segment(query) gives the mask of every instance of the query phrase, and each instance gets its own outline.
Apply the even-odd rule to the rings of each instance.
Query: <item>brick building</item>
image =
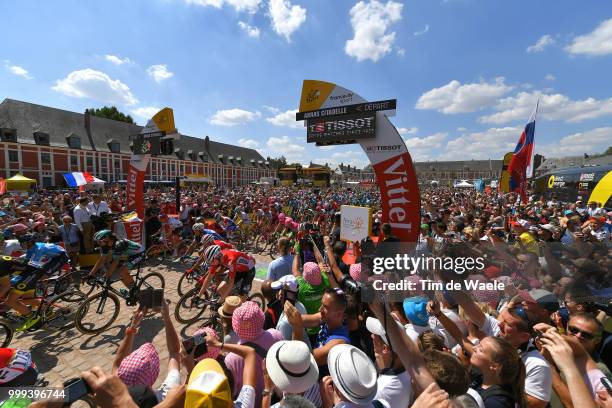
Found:
[[[142,126],[9,99],[5,99],[0,105],[0,177],[8,178],[18,173],[37,180],[40,187],[64,186],[63,172],[86,171],[108,183],[126,179],[132,151],[131,137],[140,133]],[[204,139],[183,135],[174,143],[174,154],[151,157],[145,180],[158,181],[172,181],[187,174],[198,174],[210,178],[215,184],[231,186],[247,184],[263,177],[275,177],[276,173],[256,150],[210,140],[208,136]]]

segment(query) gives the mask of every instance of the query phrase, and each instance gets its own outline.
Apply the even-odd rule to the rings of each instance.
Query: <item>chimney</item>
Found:
[[[92,150],[96,151],[97,150],[95,145],[93,139],[91,131],[91,114],[89,110],[90,109],[86,109],[84,116],[84,125],[87,136],[89,141],[92,148]]]
[[[207,135],[204,140],[205,151],[206,150],[208,153],[210,145],[210,140],[208,135]]]

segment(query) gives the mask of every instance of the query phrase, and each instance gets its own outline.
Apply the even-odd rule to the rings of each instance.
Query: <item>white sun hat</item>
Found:
[[[266,358],[266,366],[269,376],[280,391],[293,394],[303,392],[310,388],[317,382],[319,374],[319,370],[316,362],[306,343],[299,341],[280,341],[273,344],[268,351]]]
[[[344,344],[340,344],[331,348],[328,354],[327,365],[335,388],[346,398],[350,401],[356,404],[368,404],[372,402],[377,392],[377,371],[369,357],[362,351],[351,345]]]

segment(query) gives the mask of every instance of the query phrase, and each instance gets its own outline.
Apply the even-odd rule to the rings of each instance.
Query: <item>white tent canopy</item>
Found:
[[[474,188],[474,185],[464,180],[454,186],[456,188]]]
[[[104,184],[107,182],[105,181],[100,179],[94,176],[93,179],[93,181],[89,184]]]

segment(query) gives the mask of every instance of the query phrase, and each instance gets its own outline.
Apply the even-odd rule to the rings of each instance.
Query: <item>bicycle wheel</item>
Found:
[[[154,289],[165,289],[165,280],[161,273],[153,272],[148,274],[141,278],[137,286],[138,290],[151,288]]]
[[[84,294],[77,290],[73,290],[66,293],[62,293],[47,299],[41,307],[41,314],[46,322],[46,324],[53,328],[60,330],[63,330],[74,327],[74,318],[76,313],[80,306],[80,303],[86,300],[87,298]],[[66,302],[64,298],[72,299],[70,301]]]
[[[160,265],[164,261],[165,257],[165,250],[164,246],[160,245],[154,245],[146,251],[145,265],[149,267],[155,267]]]
[[[266,309],[266,302],[264,297],[261,293],[257,292],[250,294],[247,299],[248,301],[252,301],[258,304],[258,305],[265,313]]]
[[[279,254],[277,245],[271,244],[269,248],[269,255],[274,261]]]
[[[117,295],[106,290],[93,295],[81,304],[75,315],[75,326],[81,333],[88,334],[97,334],[102,332],[109,328],[114,323],[118,316],[120,309],[120,301]]]
[[[190,240],[182,240],[177,244],[176,249],[177,256],[180,257],[185,255],[189,246],[191,242]]]
[[[192,274],[183,273],[178,283],[177,290],[178,293],[181,297],[191,289],[195,280],[193,272]]]
[[[254,252],[259,254],[263,252],[265,250],[266,244],[267,241],[266,236],[260,234],[256,236],[256,237],[253,244],[253,248]]]
[[[196,287],[187,292],[184,296],[181,297],[175,308],[175,317],[178,322],[186,324],[192,323],[202,316],[202,315],[210,305],[207,294],[204,295],[206,296],[197,303],[193,301],[201,288]]]
[[[0,348],[4,348],[8,347],[12,340],[14,332],[10,325],[7,324],[3,322],[0,322]]]

